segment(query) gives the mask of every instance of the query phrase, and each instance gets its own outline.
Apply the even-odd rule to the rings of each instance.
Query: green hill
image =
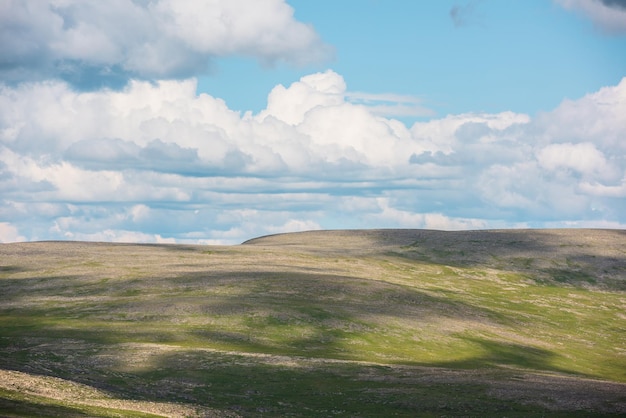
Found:
[[[0,416],[314,416],[573,416],[626,414],[626,230],[571,230],[506,230],[449,232],[422,230],[317,231],[259,237],[237,246],[148,245],[71,242],[0,244]]]

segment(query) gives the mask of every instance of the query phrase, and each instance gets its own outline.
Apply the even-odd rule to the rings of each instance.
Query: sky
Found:
[[[237,244],[257,236],[314,229],[419,228],[450,230],[505,228],[626,228],[626,1],[620,0],[200,0],[0,0],[0,242],[59,240],[164,243]]]

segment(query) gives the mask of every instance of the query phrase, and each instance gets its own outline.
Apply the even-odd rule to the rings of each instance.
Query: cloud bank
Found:
[[[58,77],[79,88],[122,87],[130,78],[147,80],[185,78],[210,71],[215,58],[233,54],[254,57],[265,65],[283,62],[299,65],[326,60],[332,53],[331,48],[323,43],[313,28],[294,19],[292,8],[282,0],[217,0],[205,1],[183,0],[122,0],[100,1],[58,0],[4,0],[0,6],[0,78],[8,82],[35,81]]]
[[[268,95],[267,108],[256,114],[234,112],[221,99],[196,92],[196,80],[132,81],[122,90],[77,91],[65,81],[40,81],[0,86],[0,236],[0,240],[73,239],[119,241],[235,243],[257,235],[302,229],[394,227],[453,229],[528,226],[581,226],[624,227],[626,216],[626,79],[576,100],[565,100],[554,110],[534,116],[513,113],[449,115],[409,126],[383,115],[361,94],[350,93],[342,76],[330,70],[306,76],[288,86],[277,85]]]

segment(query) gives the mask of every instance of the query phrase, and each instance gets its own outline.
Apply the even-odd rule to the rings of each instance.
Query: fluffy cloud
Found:
[[[4,222],[0,222],[0,243],[6,243],[15,242],[26,241],[25,237],[20,235],[16,227],[8,223]]]
[[[612,167],[607,161],[603,153],[598,150],[593,143],[588,143],[573,144],[569,143],[559,144],[551,144],[541,149],[538,153],[537,158],[540,165],[548,170],[553,171],[561,169],[571,170],[585,177],[605,178],[610,179],[615,176],[614,173],[621,176],[620,170],[616,167]]]
[[[282,0],[159,0],[149,1],[117,0],[104,2],[71,0],[7,0],[0,3],[0,77],[9,81],[37,80],[59,77],[79,87],[123,86],[130,77],[144,79],[184,78],[208,71],[215,57],[234,54],[252,56],[267,66],[282,61],[298,65],[327,59],[332,52],[329,47],[323,44],[312,27],[294,19],[292,8]]]
[[[306,76],[289,86],[278,86],[269,93],[267,108],[257,114],[233,112],[222,100],[196,92],[195,80],[148,82],[134,81],[121,91],[78,92],[62,81],[25,83],[0,88],[0,174],[2,239],[82,239],[116,241],[234,243],[254,236],[286,231],[327,228],[414,227],[453,229],[523,226],[624,225],[626,185],[626,119],[626,81],[576,100],[564,101],[557,109],[532,117],[514,113],[452,115],[408,126],[377,113],[376,102],[356,101],[339,74],[329,71]]]
[[[615,34],[626,34],[626,3],[622,0],[554,0],[564,8],[579,11],[588,17],[598,27],[608,33]]]

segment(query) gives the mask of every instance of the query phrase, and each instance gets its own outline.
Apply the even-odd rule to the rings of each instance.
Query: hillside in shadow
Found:
[[[580,285],[626,291],[626,230],[574,229],[541,229],[457,231],[416,230],[360,230],[316,231],[266,236],[247,241],[244,245],[278,246],[321,254],[343,251],[355,256],[389,254],[425,262],[458,267],[482,267],[523,273],[538,281],[559,284]]]

